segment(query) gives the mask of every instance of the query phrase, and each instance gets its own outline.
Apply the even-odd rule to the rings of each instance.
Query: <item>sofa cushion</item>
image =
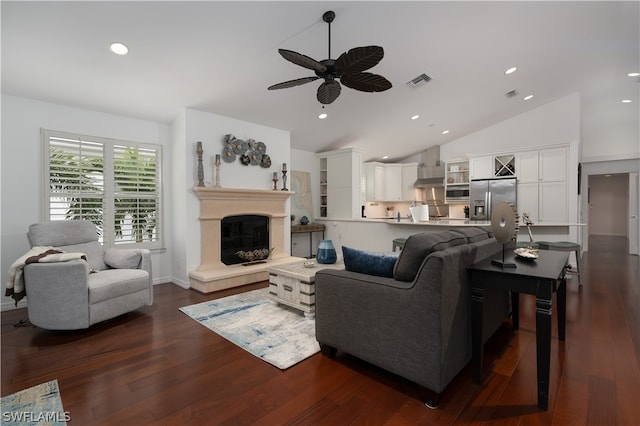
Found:
[[[98,241],[98,236],[95,225],[92,222],[83,220],[62,220],[48,222],[38,223],[30,225],[27,235],[29,242],[32,247],[37,246],[63,246],[79,244],[94,241]]]
[[[398,258],[398,253],[388,253],[364,251],[342,246],[343,258],[345,266],[345,270],[355,272],[376,276],[391,278],[393,277],[394,266]]]
[[[79,244],[60,246],[56,246],[60,249],[65,252],[83,253],[87,255],[87,261],[91,269],[98,271],[106,269],[107,267],[104,261],[104,250],[102,245],[97,241],[92,241]]]
[[[91,305],[149,288],[149,273],[143,270],[133,269],[111,269],[104,270],[94,274],[90,274],[88,278],[89,296],[89,302]]]
[[[449,231],[441,231],[439,232],[428,232],[412,235],[408,238],[402,251],[394,267],[393,275],[396,280],[405,281],[414,281],[420,267],[424,260],[430,253],[466,243],[466,239],[463,235]]]
[[[126,249],[110,248],[105,250],[104,262],[105,262],[107,266],[117,269],[138,269],[141,259],[141,254],[139,250],[135,249]]]
[[[452,230],[452,232],[458,233],[464,236],[468,243],[473,243],[481,241],[487,239],[491,237],[491,233],[489,230],[478,227],[468,227],[464,228],[460,228]]]

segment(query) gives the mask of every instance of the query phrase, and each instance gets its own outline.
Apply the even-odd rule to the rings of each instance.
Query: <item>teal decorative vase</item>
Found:
[[[337,254],[333,244],[331,240],[322,240],[319,245],[318,250],[316,256],[316,261],[321,264],[332,264],[336,262],[337,258]]]

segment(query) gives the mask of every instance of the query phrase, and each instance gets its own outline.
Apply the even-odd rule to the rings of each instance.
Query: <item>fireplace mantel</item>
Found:
[[[189,274],[191,288],[206,293],[269,279],[266,267],[276,264],[288,263],[302,259],[290,256],[285,250],[285,220],[289,220],[286,210],[286,202],[295,193],[290,191],[244,189],[205,187],[193,188],[200,201],[201,253],[201,262],[198,268]],[[270,247],[274,249],[268,263],[245,266],[241,265],[226,265],[221,262],[221,222],[224,217],[248,214],[264,215],[270,218],[269,229]]]

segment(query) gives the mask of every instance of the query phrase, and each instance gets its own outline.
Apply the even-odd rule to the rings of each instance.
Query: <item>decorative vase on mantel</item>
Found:
[[[322,240],[319,245],[316,256],[316,261],[321,264],[334,264],[337,260],[337,256],[336,251],[333,244],[331,240]]]

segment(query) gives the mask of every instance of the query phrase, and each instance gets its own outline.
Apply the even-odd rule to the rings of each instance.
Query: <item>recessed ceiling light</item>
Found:
[[[322,113],[318,115],[319,120],[320,119],[324,119],[327,118],[328,114],[327,116],[327,113]]]
[[[114,53],[120,55],[126,55],[128,52],[128,47],[125,45],[121,43],[117,42],[110,44],[110,50]]]
[[[632,100],[628,99],[625,99],[620,102],[624,103],[632,103]]]
[[[630,77],[636,77],[640,76],[640,73],[638,72],[633,72],[626,74]]]
[[[386,155],[381,158],[383,159],[388,159],[389,157],[390,156]]]
[[[522,99],[525,101],[527,101],[533,98],[535,96],[531,94],[526,96]]]
[[[445,135],[449,133],[451,131],[449,130],[445,130],[441,132],[443,133],[441,134]]]
[[[411,118],[411,120],[415,120],[419,118],[420,117],[417,113],[415,116],[414,114]]]
[[[504,72],[507,76],[508,75],[516,71],[517,69],[517,67],[512,67],[508,69]]]

